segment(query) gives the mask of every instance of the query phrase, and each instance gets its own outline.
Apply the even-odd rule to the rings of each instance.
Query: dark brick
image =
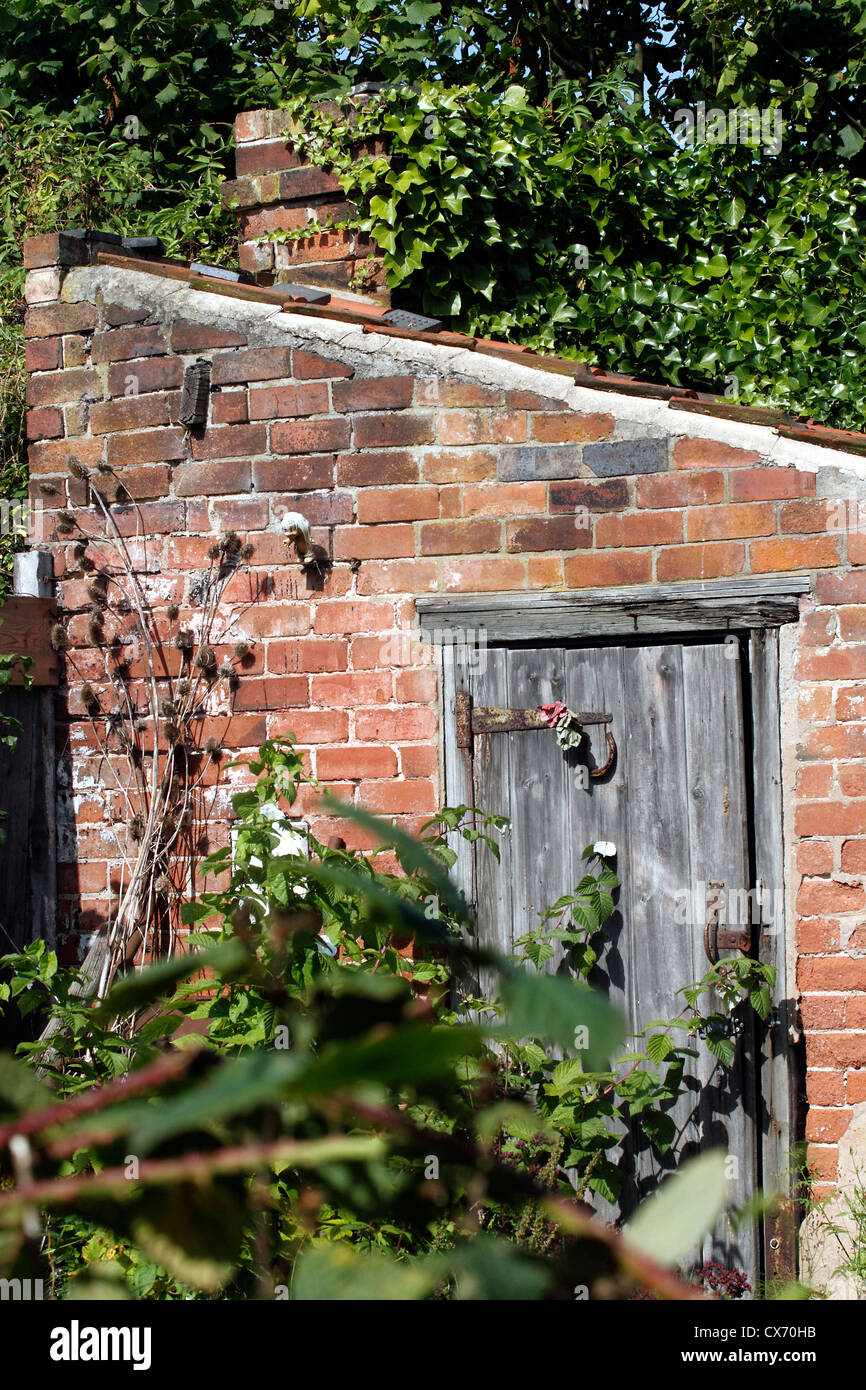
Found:
[[[579,481],[550,485],[550,512],[572,512],[581,507],[591,511],[608,511],[621,509],[628,505],[628,485],[624,479],[617,478],[598,484]]]
[[[551,518],[536,518],[525,521],[510,521],[506,523],[506,549],[512,553],[536,552],[550,550],[569,550],[590,548],[592,540],[591,527],[576,524],[575,517],[559,516]]]
[[[75,333],[94,329],[98,321],[98,310],[94,305],[87,303],[61,303],[29,308],[25,314],[24,328],[26,337],[30,338],[54,336],[65,333]]]
[[[249,392],[249,413],[252,420],[271,420],[283,418],[327,414],[329,409],[328,387],[325,382],[300,385],[291,385],[279,387],[261,387]]]
[[[267,452],[267,427],[263,424],[250,425],[239,424],[207,428],[200,437],[191,437],[191,452],[194,458],[201,459],[230,458],[263,454]]]
[[[178,389],[183,385],[184,365],[178,358],[154,359],[144,359],[113,364],[109,368],[109,393],[113,396],[129,396],[163,390]],[[127,389],[133,383],[136,389],[132,391]]]
[[[668,443],[666,439],[634,439],[621,441],[589,444],[584,447],[583,456],[584,463],[597,475],[605,477],[662,472],[668,468]]]
[[[283,422],[273,425],[271,431],[271,444],[274,452],[290,454],[299,453],[327,453],[347,448],[350,441],[350,422],[340,417],[319,420]]]
[[[121,466],[125,464],[137,464],[179,459],[184,456],[184,430],[180,428],[158,428],[107,436],[107,461],[113,466]]]
[[[353,499],[351,493],[339,491],[321,494],[311,493],[296,494],[286,493],[274,496],[272,500],[274,515],[280,514],[280,510],[286,512],[301,511],[312,526],[329,526],[350,524],[353,520]]]
[[[111,328],[141,323],[149,317],[151,311],[145,308],[136,310],[119,304],[102,304],[102,323]]]
[[[305,457],[290,456],[274,460],[259,461],[253,465],[253,477],[255,490],[263,492],[280,492],[286,489],[299,490],[314,490],[333,486],[335,471],[335,456],[322,455],[309,458]]]
[[[166,534],[183,530],[185,523],[185,504],[181,502],[160,501],[156,502],[144,502],[137,505],[113,505],[112,515],[122,536],[131,537],[142,531],[145,535]],[[94,509],[88,514],[79,513],[77,519],[82,530],[97,536],[101,535],[104,529],[102,514]]]
[[[356,380],[349,382],[336,382],[332,388],[334,409],[347,412],[374,411],[406,408],[412,404],[414,381],[412,377],[383,377],[366,380]]]
[[[302,166],[279,175],[279,199],[285,201],[332,193],[342,195],[342,187],[337,177],[313,166]]]
[[[479,554],[499,549],[500,521],[492,519],[454,520],[429,522],[420,528],[420,554],[425,555]],[[399,530],[403,528],[395,527],[388,529]]]
[[[103,393],[97,372],[92,370],[79,368],[32,376],[28,381],[26,391],[27,404],[31,406],[54,405],[74,402],[84,398],[92,401],[100,398]]]
[[[416,483],[419,479],[418,463],[407,452],[396,451],[381,453],[349,454],[341,455],[338,460],[338,481],[341,486],[385,486],[393,484]]]
[[[353,420],[354,441],[356,448],[401,447],[432,443],[434,439],[433,421],[431,416],[380,414],[382,415],[359,416]]]
[[[165,464],[158,465],[125,467],[120,474],[122,489],[121,496],[125,495],[138,500],[165,497],[169,490],[170,480],[170,470]]]
[[[175,493],[182,497],[194,497],[230,494],[249,491],[251,487],[251,468],[248,461],[218,459],[205,462],[186,463],[177,468],[174,475]]]
[[[572,479],[580,472],[581,448],[570,446],[520,446],[503,446],[500,451],[499,478],[504,481],[526,481],[552,479]]]
[[[62,412],[55,408],[48,407],[27,411],[27,438],[33,440],[57,439],[62,436],[64,431],[64,425]]]
[[[293,354],[293,377],[300,379],[351,378],[354,374],[354,370],[346,365],[307,351],[296,349]]]
[[[61,366],[61,340],[56,338],[34,340],[26,343],[25,348],[25,364],[27,372],[53,371]]]
[[[201,325],[178,319],[173,325],[171,332],[171,343],[173,352],[193,352],[221,348],[245,347],[248,341],[244,335],[210,326]]]
[[[236,384],[250,381],[265,380],[291,376],[291,353],[289,348],[266,348],[262,349],[248,349],[220,355],[214,358],[212,380],[214,385]]]
[[[163,355],[167,350],[167,345],[160,329],[156,327],[133,326],[95,334],[93,340],[91,357],[93,362],[121,361],[136,358]]]
[[[145,394],[147,395],[122,397],[95,405],[92,410],[90,421],[92,434],[104,434],[169,424],[169,395]]]
[[[302,157],[285,142],[281,140],[274,140],[254,144],[238,146],[235,154],[236,172],[238,176],[267,172],[280,172],[294,169],[300,165]]]

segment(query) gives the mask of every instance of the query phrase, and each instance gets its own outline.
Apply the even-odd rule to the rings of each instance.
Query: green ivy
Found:
[[[744,146],[677,145],[668,130],[648,113],[623,76],[596,85],[585,100],[571,84],[561,83],[547,106],[535,106],[519,85],[502,92],[427,84],[387,91],[350,120],[300,100],[289,104],[307,131],[304,141],[310,157],[335,168],[347,193],[361,191],[359,225],[383,247],[388,282],[404,298],[466,332],[510,341],[647,378],[712,390],[743,403],[769,405],[852,429],[866,426],[859,367],[866,342],[866,277],[862,228],[866,219],[866,182],[841,169],[791,172],[771,154]],[[358,144],[373,135],[386,136],[391,157],[364,155]]]

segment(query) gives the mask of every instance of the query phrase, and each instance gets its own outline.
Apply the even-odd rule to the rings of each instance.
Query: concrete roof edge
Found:
[[[251,331],[258,344],[278,346],[287,341],[333,347],[351,355],[357,368],[375,364],[376,372],[407,366],[433,376],[462,378],[502,389],[523,389],[557,400],[582,413],[612,414],[627,434],[657,430],[660,436],[700,438],[757,453],[764,462],[814,472],[830,464],[866,479],[866,457],[846,450],[842,439],[838,446],[783,437],[773,425],[738,421],[691,411],[686,400],[672,410],[665,400],[573,383],[572,377],[531,366],[531,355],[525,362],[407,336],[396,337],[365,326],[294,312],[288,315],[275,305],[213,293],[145,271],[102,265],[72,267],[66,274],[61,292],[64,302],[104,299],[136,308],[148,308],[153,316],[180,317],[199,324],[235,326]]]

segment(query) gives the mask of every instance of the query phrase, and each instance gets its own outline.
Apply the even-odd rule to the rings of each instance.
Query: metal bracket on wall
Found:
[[[549,728],[548,720],[542,711],[536,708],[515,709],[475,706],[469,692],[459,691],[456,695],[456,740],[458,749],[472,752],[474,735],[530,731]],[[592,779],[599,779],[605,776],[612,766],[616,755],[616,745],[610,729],[606,727],[605,732],[609,753],[608,759],[602,767],[590,770],[589,775]],[[573,711],[581,725],[609,725],[613,719],[610,713],[587,712],[578,710]]]

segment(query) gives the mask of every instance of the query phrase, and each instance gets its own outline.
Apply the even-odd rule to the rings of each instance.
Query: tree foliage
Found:
[[[20,243],[25,235],[83,223],[164,237],[169,252],[224,263],[233,258],[234,218],[219,208],[218,184],[231,173],[231,129],[236,111],[292,102],[312,132],[321,129],[311,105],[323,98],[345,98],[355,83],[387,84],[396,93],[367,110],[392,140],[392,164],[365,171],[364,219],[383,241],[392,287],[458,327],[550,349],[616,370],[717,390],[748,403],[773,405],[846,428],[866,425],[858,368],[864,346],[864,240],[866,220],[866,14],[860,0],[711,0],[576,4],[568,0],[494,0],[488,4],[374,0],[167,0],[8,0],[0,16],[0,154],[6,166],[0,251],[0,492],[23,494],[23,363]],[[676,143],[677,112],[708,110],[772,112],[782,123],[782,143],[771,153],[742,144]],[[2,536],[0,558],[15,543]]]

